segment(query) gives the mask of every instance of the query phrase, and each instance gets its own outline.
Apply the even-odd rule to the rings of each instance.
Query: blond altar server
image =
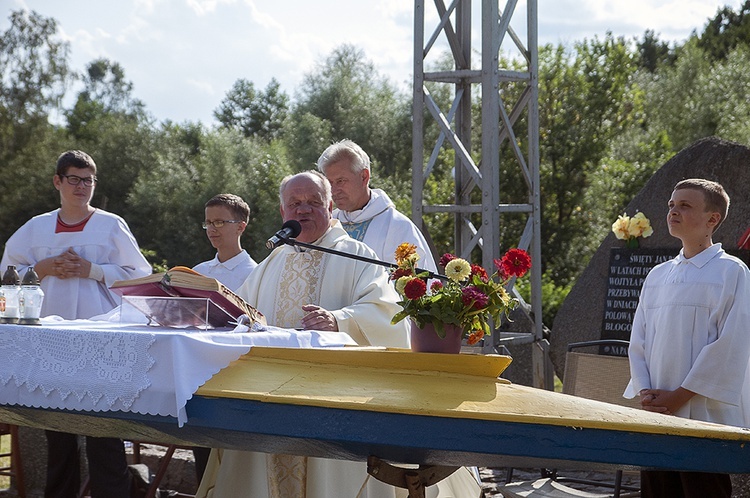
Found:
[[[384,268],[380,266],[318,251],[284,245],[274,250],[254,271],[239,291],[240,295],[264,314],[269,323],[277,326],[346,332],[361,345],[409,347],[407,325],[390,325],[390,319],[400,308],[396,302],[398,298]],[[408,491],[387,485],[367,475],[366,462],[359,462],[231,450],[213,450],[207,469],[196,496],[206,498],[286,498],[290,497],[321,498],[339,497],[384,498],[407,497]],[[374,252],[364,244],[350,238],[331,214],[333,207],[330,184],[319,172],[308,171],[284,179],[280,187],[281,213],[284,220],[298,220],[302,227],[298,241],[374,258]],[[480,497],[481,488],[472,475],[463,468],[437,485],[427,488],[427,497]]]

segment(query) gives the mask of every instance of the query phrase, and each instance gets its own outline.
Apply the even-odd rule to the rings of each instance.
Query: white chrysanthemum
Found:
[[[395,286],[396,291],[401,295],[405,294],[404,293],[404,289],[406,285],[413,277],[414,276],[402,276],[396,281]]]
[[[471,273],[471,265],[466,260],[459,258],[455,258],[448,263],[445,268],[446,276],[454,282],[460,282],[468,278]]]

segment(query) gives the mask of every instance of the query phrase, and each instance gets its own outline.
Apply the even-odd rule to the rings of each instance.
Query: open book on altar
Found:
[[[245,315],[250,319],[250,323],[266,324],[265,317],[257,310],[248,304],[240,297],[214,278],[208,277],[184,266],[176,266],[163,273],[158,273],[134,279],[114,281],[110,289],[141,311],[151,320],[165,326],[197,326],[201,323],[191,323],[179,315],[194,315],[200,313],[200,301],[203,300],[203,317],[198,316],[211,326],[216,327],[232,326],[240,316]]]

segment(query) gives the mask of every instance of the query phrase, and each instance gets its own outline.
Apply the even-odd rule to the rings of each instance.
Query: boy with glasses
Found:
[[[116,215],[90,206],[96,183],[96,166],[89,154],[74,150],[60,154],[52,184],[60,195],[60,208],[33,218],[16,231],[7,242],[0,266],[15,265],[22,276],[30,266],[35,268],[45,295],[40,316],[58,315],[66,319],[85,319],[111,311],[120,301],[108,288],[113,282],[145,276],[151,273],[151,266],[141,254],[137,243],[124,220]],[[128,470],[123,443],[121,439],[86,437],[86,445],[92,498],[130,498],[131,476]],[[46,431],[48,447],[47,479],[44,498],[76,498],[80,488],[78,437],[74,434]]]
[[[257,265],[247,252],[241,247],[240,240],[249,220],[249,207],[245,201],[236,194],[217,194],[205,204],[205,220],[202,225],[211,244],[217,251],[216,256],[211,260],[200,263],[193,268],[197,272],[217,280],[235,293]],[[202,479],[208,460],[211,448],[193,447],[197,483]]]
[[[240,240],[249,220],[249,205],[239,196],[225,193],[216,195],[205,204],[205,221],[202,225],[211,244],[217,251],[216,256],[211,260],[200,263],[193,268],[197,272],[216,279],[235,293],[250,274],[257,264],[241,246]]]

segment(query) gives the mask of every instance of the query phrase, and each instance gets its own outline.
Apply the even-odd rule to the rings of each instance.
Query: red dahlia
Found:
[[[505,279],[514,276],[521,277],[531,268],[531,258],[525,250],[519,249],[511,249],[499,260],[495,260],[494,263]]]
[[[420,298],[425,295],[427,287],[426,283],[421,279],[415,278],[406,283],[404,290],[404,294],[407,298],[411,300],[415,300]]]

